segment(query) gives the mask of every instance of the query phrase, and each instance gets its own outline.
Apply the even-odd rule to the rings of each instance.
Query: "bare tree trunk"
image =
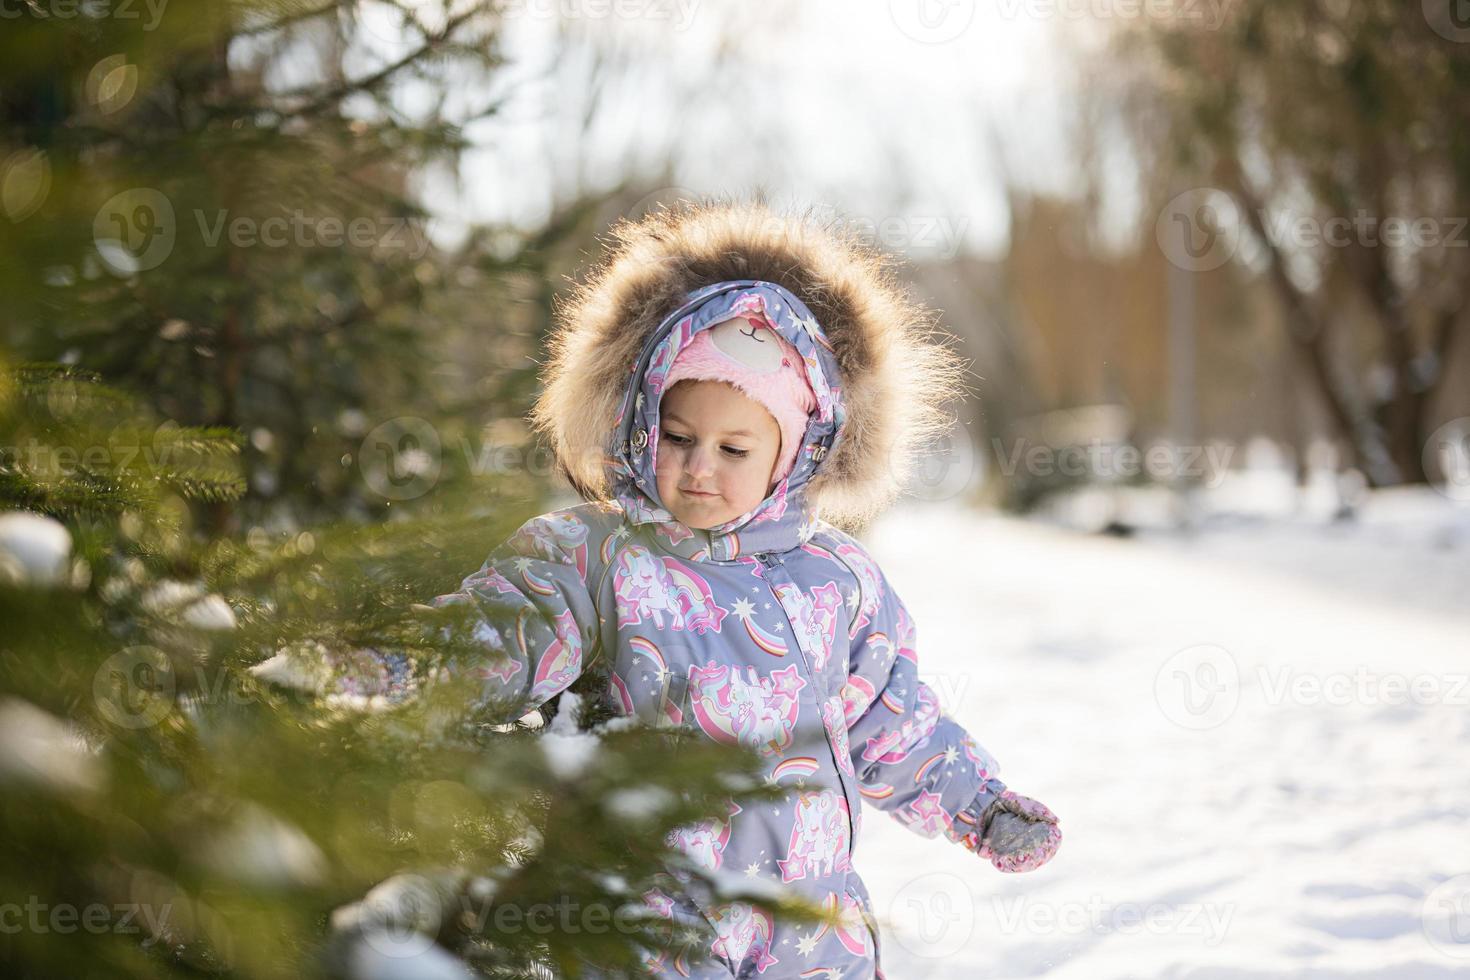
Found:
[[[1265,226],[1262,205],[1245,183],[1239,162],[1233,159],[1217,168],[1217,178],[1241,203],[1247,222],[1269,255],[1269,274],[1274,290],[1282,302],[1288,337],[1305,373],[1322,399],[1332,423],[1348,448],[1350,461],[1362,471],[1372,487],[1401,483],[1401,475],[1373,419],[1354,404],[1333,374],[1328,339],[1328,321],[1314,309],[1310,299],[1300,291],[1287,275],[1284,258]]]

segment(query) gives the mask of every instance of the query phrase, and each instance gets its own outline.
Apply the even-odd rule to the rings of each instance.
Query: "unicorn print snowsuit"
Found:
[[[933,691],[918,678],[917,625],[867,549],[824,515],[865,518],[893,498],[915,406],[905,396],[906,378],[924,384],[922,353],[904,347],[921,314],[867,261],[825,238],[807,238],[755,211],[687,211],[658,227],[627,231],[614,258],[565,311],[535,421],[550,437],[564,472],[587,502],[531,518],[453,593],[434,602],[474,602],[510,660],[487,681],[531,708],[564,691],[595,658],[604,658],[614,706],[650,724],[688,728],[716,741],[749,745],[768,761],[767,779],[787,789],[786,799],[767,805],[730,807],[729,817],[678,830],[674,844],[707,868],[779,883],[842,915],[842,927],[789,929],[754,904],[704,904],[678,888],[645,896],[670,916],[703,916],[717,935],[703,964],[673,956],[647,964],[655,977],[879,977],[879,939],[867,890],[853,863],[865,807],[888,813],[915,833],[978,849],[981,816],[1003,790],[993,758],[941,708]],[[708,530],[688,528],[662,507],[654,478],[663,382],[677,354],[698,332],[737,314],[761,316],[800,352],[817,403],[793,470],[752,511]]]

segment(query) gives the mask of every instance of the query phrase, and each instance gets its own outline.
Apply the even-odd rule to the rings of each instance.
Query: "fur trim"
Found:
[[[804,300],[829,339],[838,364],[847,419],[843,435],[810,480],[806,492],[824,520],[851,530],[867,522],[893,502],[910,476],[918,447],[944,434],[951,423],[945,403],[964,394],[964,366],[935,327],[937,317],[898,283],[889,257],[849,235],[818,226],[810,215],[781,215],[760,204],[705,201],[653,212],[637,221],[622,219],[610,229],[607,253],[556,307],[542,392],[531,414],[532,427],[548,439],[562,472],[585,500],[605,500],[609,492],[603,467],[603,450],[632,370],[649,335],[689,290],[718,281],[753,278],[777,283]]]

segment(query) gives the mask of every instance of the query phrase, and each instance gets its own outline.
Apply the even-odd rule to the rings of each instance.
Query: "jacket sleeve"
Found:
[[[482,567],[465,578],[457,591],[433,598],[427,605],[437,609],[460,604],[471,607],[461,640],[441,666],[452,677],[472,676],[483,685],[473,708],[491,707],[499,717],[509,721],[537,707],[570,686],[582,672],[587,657],[594,653],[599,633],[597,613],[588,584],[589,526],[574,513],[565,509],[531,518],[489,555]],[[397,704],[414,697],[420,683],[403,654],[367,649],[329,655],[325,680],[315,687],[330,700],[361,707],[378,703]]]
[[[866,561],[866,574],[859,574],[861,596],[851,630],[850,673],[843,690],[844,712],[853,764],[864,799],[923,837],[943,836],[972,850],[978,848],[981,815],[1006,787],[997,777],[998,764],[962,726],[942,711],[936,693],[918,677],[916,627],[905,606],[875,563]]]

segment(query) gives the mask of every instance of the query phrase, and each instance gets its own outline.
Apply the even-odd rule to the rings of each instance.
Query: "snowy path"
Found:
[[[920,978],[1394,978],[1470,977],[1470,558],[1465,542],[1416,546],[1395,535],[1215,531],[1189,542],[1163,536],[1135,541],[1091,537],[937,504],[891,514],[864,536],[917,621],[921,671],[945,704],[1001,762],[1000,778],[1058,811],[1066,837],[1057,859],[1036,874],[1005,876],[952,845],[920,837],[869,809],[855,856],[883,923],[883,955],[890,980]]]

